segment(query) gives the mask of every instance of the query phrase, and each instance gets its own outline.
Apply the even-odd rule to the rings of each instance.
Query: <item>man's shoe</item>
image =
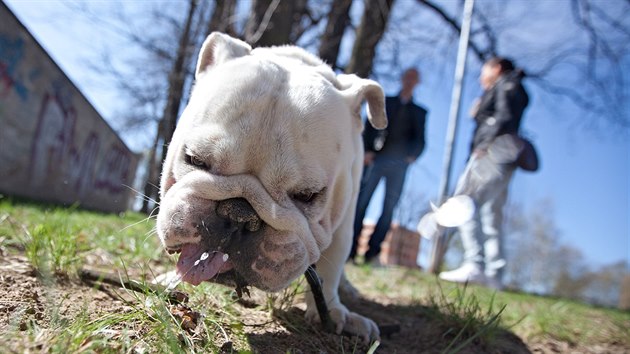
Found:
[[[463,283],[472,283],[486,285],[486,277],[483,271],[480,266],[475,264],[467,263],[458,268],[454,270],[440,273],[439,276],[440,279],[452,282]]]
[[[365,260],[365,264],[370,266],[374,268],[383,268],[384,266],[380,261],[379,256],[372,256],[374,257],[366,258]]]

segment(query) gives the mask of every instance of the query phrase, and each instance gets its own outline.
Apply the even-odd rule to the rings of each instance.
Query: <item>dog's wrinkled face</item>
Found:
[[[158,218],[160,234],[167,249],[183,251],[177,268],[183,273],[206,251],[209,259],[194,267],[188,279],[195,284],[229,270],[234,271],[249,284],[268,290],[277,290],[304,272],[306,267],[319,259],[320,249],[329,245],[333,215],[325,213],[339,170],[334,161],[351,142],[344,141],[339,131],[352,129],[350,119],[345,119],[345,127],[330,123],[337,118],[335,112],[349,113],[340,95],[335,93],[331,83],[315,74],[292,73],[272,63],[240,59],[201,79],[179,127],[177,144],[169,147],[176,150],[171,171],[172,175]],[[197,271],[202,266],[207,269]]]
[[[240,41],[230,44],[206,43],[200,57],[196,85],[190,101],[177,126],[164,166],[161,190],[162,200],[158,217],[158,233],[167,251],[181,252],[177,269],[185,281],[196,284],[206,280],[242,283],[273,291],[283,288],[319,259],[321,251],[330,245],[332,236],[351,200],[353,182],[347,173],[352,167],[338,161],[353,161],[357,142],[347,137],[359,136],[361,125],[346,95],[337,87],[339,83],[322,74],[320,68],[286,56],[275,56],[264,51],[259,55],[252,55],[248,46]]]

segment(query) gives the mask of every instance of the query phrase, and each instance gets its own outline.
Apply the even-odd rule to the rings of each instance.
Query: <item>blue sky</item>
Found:
[[[531,98],[530,106],[524,118],[523,129],[538,148],[542,165],[538,173],[517,172],[510,189],[510,201],[523,204],[527,210],[533,210],[544,199],[552,200],[555,224],[561,233],[561,241],[580,250],[592,265],[603,265],[622,260],[630,263],[630,132],[609,124],[594,124],[595,128],[584,122],[585,114],[569,102],[549,96],[533,84],[526,82]],[[97,60],[96,49],[102,45],[114,46],[119,38],[86,23],[55,1],[5,1],[54,59],[107,120],[112,120],[120,109],[119,97],[85,65],[86,61]],[[451,57],[441,58],[441,67],[430,56],[410,60],[423,71],[423,84],[415,90],[415,100],[430,109],[426,133],[428,144],[424,154],[411,168],[407,181],[409,188],[419,195],[423,202],[436,199],[443,158],[443,151],[452,81],[451,77],[455,56],[454,50]],[[473,61],[468,67],[454,161],[453,178],[457,178],[463,167],[474,123],[465,116],[471,101],[481,93],[476,81],[480,65]],[[549,29],[537,22],[532,22],[530,36],[526,37],[527,31],[514,32],[506,31],[508,47],[511,39],[528,40]],[[387,94],[396,94],[398,88],[396,82],[383,82]],[[624,76],[630,71],[630,57],[622,60],[625,64]],[[567,15],[557,10],[556,21],[562,21]],[[561,23],[554,23],[555,31],[561,32],[563,27]],[[516,6],[525,6],[530,3],[515,1]],[[132,148],[139,149],[138,144],[128,141]],[[369,216],[374,216],[379,208],[373,208]],[[546,2],[552,7],[561,2]],[[573,35],[568,31],[565,36]]]

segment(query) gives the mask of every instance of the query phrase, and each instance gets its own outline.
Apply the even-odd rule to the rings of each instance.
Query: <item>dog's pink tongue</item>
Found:
[[[191,284],[197,285],[204,281],[212,279],[224,266],[227,260],[226,254],[219,252],[209,252],[198,245],[188,244],[182,247],[181,253],[177,265],[177,272],[181,277],[182,280]]]

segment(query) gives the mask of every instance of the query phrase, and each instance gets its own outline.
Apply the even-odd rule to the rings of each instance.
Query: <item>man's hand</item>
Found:
[[[366,151],[364,155],[364,165],[371,165],[373,162],[375,158],[375,153],[371,151]]]
[[[406,164],[411,164],[415,162],[416,158],[412,156],[407,156],[405,159],[405,161],[408,163]]]

